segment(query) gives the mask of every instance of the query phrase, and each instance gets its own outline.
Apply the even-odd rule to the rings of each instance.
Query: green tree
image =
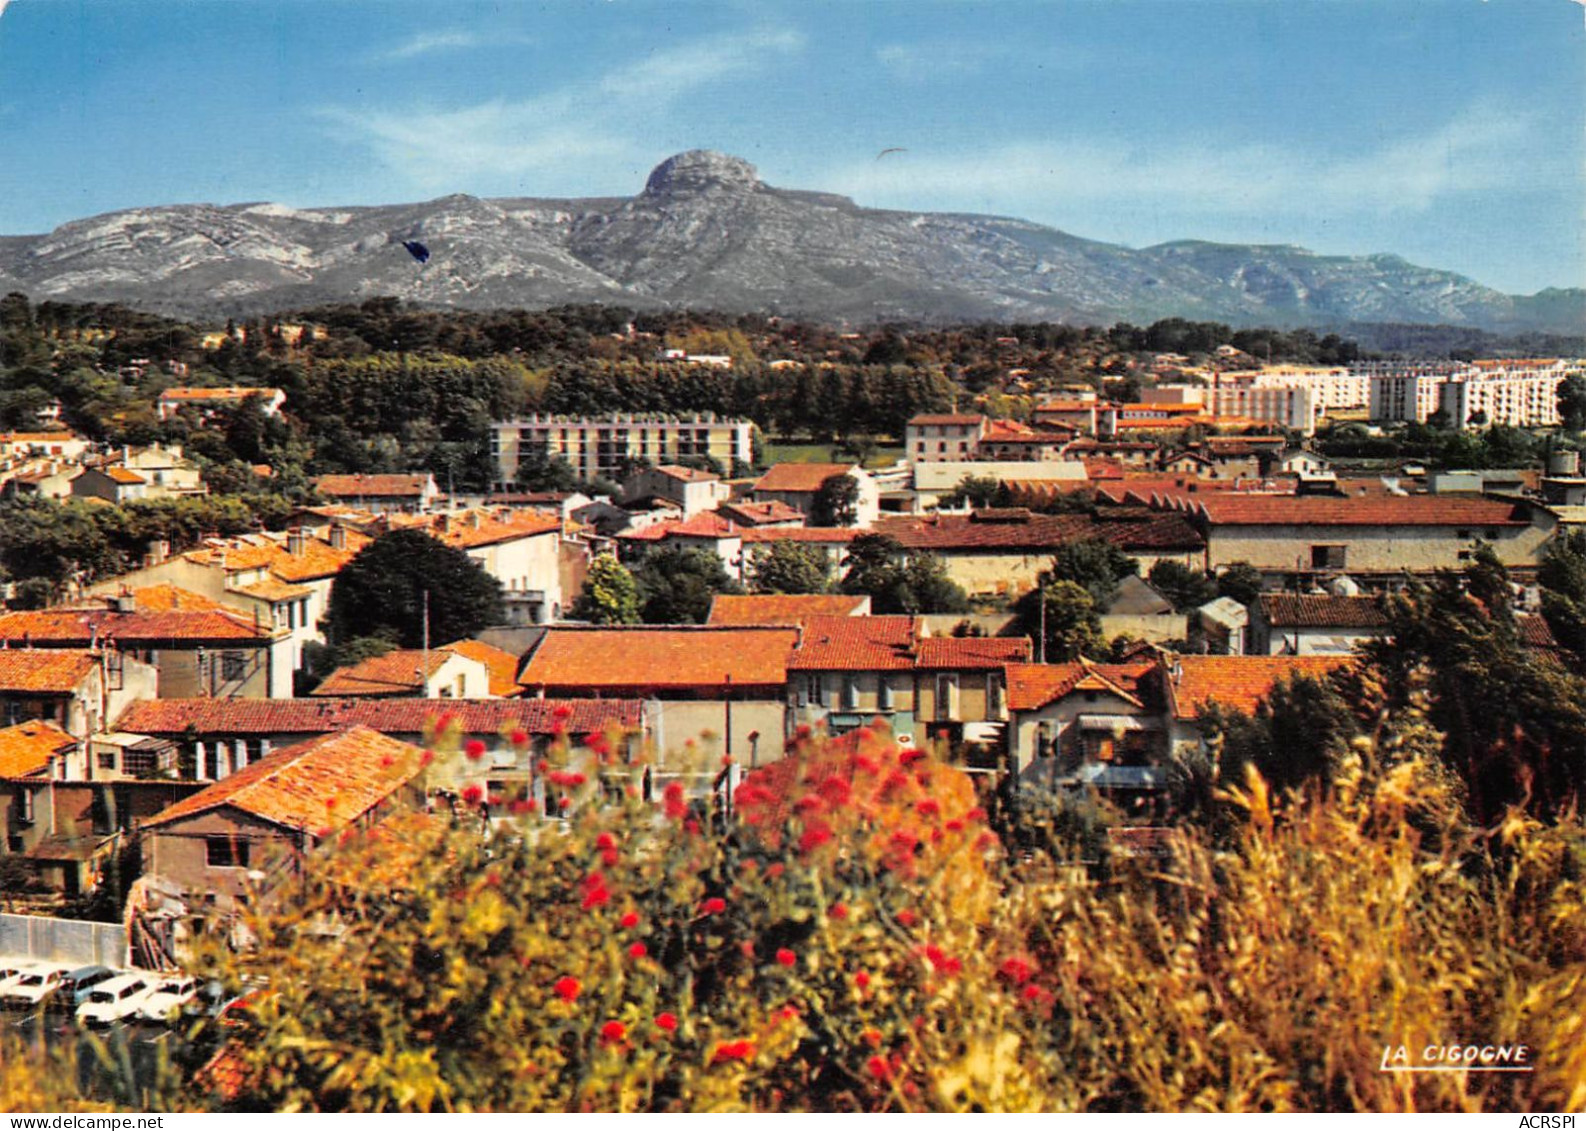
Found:
[[[1116,596],[1118,584],[1124,576],[1138,573],[1138,563],[1120,548],[1105,539],[1093,538],[1068,543],[1060,547],[1054,556],[1049,576],[1052,580],[1074,582],[1089,592],[1097,609],[1106,610]]]
[[[713,598],[720,593],[738,594],[743,588],[728,575],[721,557],[708,549],[666,547],[648,552],[633,573],[641,603],[641,620],[651,624],[700,624],[707,619]]]
[[[1202,714],[1202,729],[1219,750],[1218,775],[1224,782],[1236,785],[1245,781],[1247,764],[1277,789],[1294,789],[1312,781],[1328,781],[1347,740],[1357,732],[1357,722],[1347,702],[1330,681],[1301,674],[1277,682],[1252,717],[1212,702]]]
[[[571,610],[571,616],[575,619],[599,625],[618,624],[636,624],[640,622],[640,604],[638,588],[632,573],[611,554],[602,554],[592,561],[581,592]]]
[[[1248,562],[1239,561],[1230,564],[1216,577],[1217,595],[1229,597],[1243,605],[1249,605],[1258,597],[1262,590],[1262,573]]]
[[[1564,378],[1557,390],[1557,409],[1563,429],[1573,433],[1580,433],[1586,430],[1586,375],[1579,373],[1571,373]]]
[[[530,491],[573,491],[579,486],[580,481],[576,471],[566,459],[559,455],[553,457],[540,448],[534,448],[521,454],[515,477],[516,485]]]
[[[1172,603],[1176,612],[1183,612],[1197,608],[1218,596],[1218,584],[1199,571],[1193,571],[1176,561],[1163,559],[1153,565],[1148,575],[1149,585]]]
[[[871,596],[872,612],[876,614],[900,614],[949,613],[968,611],[969,603],[964,591],[947,574],[945,563],[938,556],[926,553],[909,554],[901,544],[888,535],[860,534],[850,545],[847,570],[839,586],[840,592]]]
[[[809,519],[811,525],[818,527],[845,527],[854,525],[857,520],[857,509],[860,493],[859,482],[851,475],[845,473],[828,477],[821,485],[813,497]]]
[[[1096,602],[1086,587],[1069,580],[1053,580],[1025,595],[1016,606],[1016,621],[1021,632],[1037,642],[1037,654],[1048,663],[1073,661],[1083,655],[1101,655],[1105,648]],[[1044,621],[1042,615],[1043,597],[1045,608]],[[1041,642],[1044,627],[1044,650]]]
[[[831,559],[822,546],[783,540],[753,548],[750,557],[755,591],[763,593],[816,594],[828,592],[832,581]]]
[[[1550,543],[1543,557],[1538,573],[1538,582],[1542,589],[1542,606],[1543,614],[1555,638],[1574,655],[1582,670],[1586,670],[1586,531],[1577,530]]]
[[[383,535],[368,545],[341,569],[332,586],[327,616],[327,635],[336,646],[360,637],[387,635],[406,648],[419,648],[425,639],[426,604],[429,642],[437,643],[470,637],[491,624],[501,623],[503,612],[500,584],[462,551],[445,545],[421,530],[405,529]]]
[[[965,478],[954,491],[942,498],[943,505],[957,507],[967,502],[972,509],[981,509],[1005,504],[1007,500],[1007,491],[999,480],[992,476],[971,476]]]

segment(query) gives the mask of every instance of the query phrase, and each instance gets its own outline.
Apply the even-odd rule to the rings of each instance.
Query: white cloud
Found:
[[[666,109],[708,83],[754,73],[773,58],[794,54],[804,46],[804,36],[792,31],[768,30],[711,36],[654,52],[584,81],[521,100],[494,99],[460,109],[434,110],[414,108],[398,111],[326,108],[319,114],[344,140],[369,147],[378,159],[419,188],[453,187],[470,179],[521,175],[553,164],[563,169],[609,162],[614,158],[641,160],[654,149],[643,134]]]
[[[1176,212],[1292,214],[1421,212],[1447,196],[1521,187],[1549,174],[1545,168],[1565,161],[1556,147],[1547,146],[1535,119],[1526,114],[1474,107],[1423,135],[1387,140],[1371,151],[1352,155],[1321,154],[1281,141],[1231,146],[1145,146],[1118,139],[1026,142],[935,155],[918,146],[888,162],[862,161],[818,173],[820,187],[847,193],[863,203],[900,207],[943,207],[1035,217],[1065,206],[1169,207]]]
[[[877,62],[894,77],[912,83],[974,75],[999,67],[1016,64],[1022,69],[1047,70],[1072,70],[1085,65],[1084,53],[1066,45],[1057,50],[1033,55],[1028,46],[980,41],[937,40],[882,45],[873,53]]]
[[[403,61],[440,51],[469,49],[482,45],[485,41],[475,33],[458,30],[434,32],[421,32],[399,45],[379,52],[376,57],[379,61],[388,62]]]

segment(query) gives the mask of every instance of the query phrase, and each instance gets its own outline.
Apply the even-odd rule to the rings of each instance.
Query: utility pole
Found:
[[[420,679],[420,696],[428,699],[428,685],[427,687],[429,652],[429,614],[430,594],[427,588],[422,591],[422,655]]]
[[[1046,576],[1043,572],[1038,574],[1037,594],[1038,598],[1038,619],[1037,662],[1042,664],[1046,663],[1046,612],[1044,596],[1044,588]]]

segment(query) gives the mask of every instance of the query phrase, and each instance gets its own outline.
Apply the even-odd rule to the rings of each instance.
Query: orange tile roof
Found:
[[[272,398],[281,393],[281,389],[265,387],[245,387],[229,386],[208,388],[188,387],[171,387],[160,394],[160,399],[178,401],[241,400],[253,395]]]
[[[810,493],[818,491],[828,479],[851,472],[855,469],[855,464],[825,463],[802,463],[784,462],[773,466],[753,485],[756,492]]]
[[[517,728],[538,736],[561,730],[575,735],[601,731],[613,726],[636,731],[642,724],[642,703],[634,699],[477,699],[445,700],[418,698],[350,699],[147,699],[131,704],[115,723],[121,731],[170,737],[186,733],[190,727],[199,735],[252,736],[328,733],[364,726],[387,734],[422,735],[443,715],[452,718],[466,736],[490,736]]]
[[[145,477],[124,467],[111,465],[100,469],[107,477],[117,482],[127,484],[140,484],[148,482]]]
[[[229,572],[266,568],[283,582],[298,583],[332,577],[372,540],[356,531],[345,530],[345,547],[337,550],[325,538],[305,537],[301,553],[294,554],[288,549],[286,539],[271,537],[259,543],[217,540],[204,548],[188,552],[183,557],[198,564],[223,566]]]
[[[899,615],[876,616],[817,616],[808,618],[798,646],[786,664],[789,670],[810,671],[828,670],[847,671],[912,670],[915,664],[919,626],[915,617]]]
[[[138,610],[144,612],[163,613],[177,611],[220,611],[239,613],[238,609],[214,600],[204,595],[170,584],[165,583],[135,588],[130,593]]]
[[[69,695],[81,685],[97,662],[95,653],[87,650],[42,648],[0,648],[0,692]]]
[[[622,533],[616,536],[621,540],[646,542],[651,541],[663,541],[671,537],[718,539],[738,536],[742,531],[732,522],[711,511],[705,511],[685,520],[670,521],[653,524],[635,531]]]
[[[270,602],[278,602],[299,599],[310,596],[314,591],[310,586],[285,582],[274,575],[257,582],[243,586],[239,586],[229,591]]]
[[[718,481],[721,477],[713,472],[696,468],[683,467],[677,465],[663,464],[652,468],[656,472],[681,481],[694,482]]]
[[[1169,663],[1169,670],[1176,661],[1180,673],[1177,678],[1167,677],[1169,697],[1175,717],[1187,720],[1196,718],[1213,700],[1223,707],[1253,713],[1279,680],[1295,675],[1319,678],[1354,662],[1348,656],[1182,656]]]
[[[518,680],[530,688],[576,688],[583,689],[724,687],[730,679],[735,686],[785,684],[788,658],[798,637],[797,629],[729,626],[630,626],[594,627],[552,626],[529,655]]]
[[[156,645],[161,642],[267,641],[276,634],[270,626],[256,625],[252,619],[240,613],[218,610],[119,613],[104,609],[57,609],[0,613],[0,641],[66,645],[113,639],[122,645]]]
[[[1011,662],[1029,661],[1032,653],[1032,642],[1026,637],[929,637],[919,641],[917,667],[924,669],[967,670],[998,669]]]
[[[560,531],[562,525],[560,517],[540,510],[512,509],[485,511],[475,509],[457,514],[448,514],[413,516],[394,516],[388,521],[391,529],[418,528],[451,547],[465,550]]]
[[[24,778],[33,776],[47,769],[53,756],[64,749],[77,745],[78,740],[52,722],[35,720],[0,729],[0,779]]]
[[[387,737],[363,726],[322,736],[279,750],[169,807],[142,823],[145,829],[157,828],[205,812],[228,806],[285,828],[306,830],[313,834],[344,827],[397,792],[421,771],[423,751],[419,747]]]
[[[398,649],[335,670],[310,694],[314,697],[421,696],[424,682],[433,676],[450,657],[450,653],[441,649],[433,649],[427,654],[421,650],[402,650]]]
[[[1137,686],[1140,676],[1153,665],[1100,665],[1082,660],[1075,662],[1052,664],[1017,663],[1006,666],[1008,706],[1011,710],[1024,711],[1037,710],[1075,691],[1094,691],[1111,693],[1137,705],[1142,705]]]
[[[454,642],[445,646],[445,650],[485,664],[489,677],[489,690],[491,695],[505,697],[516,695],[520,690],[517,681],[517,673],[520,662],[518,655],[495,647],[479,640],[468,639]]]
[[[922,549],[937,552],[1006,552],[1019,551],[1051,552],[1061,545],[1090,538],[1102,538],[1127,551],[1168,549],[1197,550],[1204,548],[1204,540],[1188,521],[1173,515],[1177,521],[1166,523],[1158,521],[1164,515],[1115,507],[1097,515],[1075,513],[1051,515],[1032,513],[1022,508],[1003,508],[962,515],[936,515],[918,518],[886,518],[873,525],[872,532],[892,537],[908,549]]]
[[[814,528],[792,527],[745,528],[739,532],[744,545],[765,544],[783,541],[809,543],[846,544],[867,531],[852,527]]]
[[[375,497],[420,497],[432,478],[426,474],[332,474],[321,476],[314,480],[314,488],[322,495],[340,498]]]
[[[776,523],[802,523],[805,518],[802,512],[780,500],[757,502],[745,500],[720,504],[717,513],[742,525],[755,526]]]
[[[852,616],[864,614],[869,608],[869,597],[833,594],[812,595],[776,594],[734,595],[721,594],[714,597],[707,622],[714,625],[795,625],[815,616]]]
[[[911,418],[907,423],[914,426],[943,425],[973,425],[982,422],[985,418],[979,414],[952,414],[920,414]]]
[[[1271,496],[1226,492],[1206,495],[1193,504],[1215,526],[1257,525],[1262,526],[1465,526],[1473,528],[1528,525],[1524,505],[1494,499],[1441,496],[1392,496],[1352,498],[1317,496]]]

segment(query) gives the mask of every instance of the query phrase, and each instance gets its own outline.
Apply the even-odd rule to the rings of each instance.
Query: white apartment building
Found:
[[[1374,421],[1398,421],[1423,423],[1438,410],[1441,386],[1449,374],[1428,369],[1375,373],[1370,376],[1369,416]]]
[[[515,481],[521,456],[535,450],[566,460],[583,480],[603,477],[620,480],[633,460],[643,460],[653,464],[670,464],[703,456],[714,458],[729,473],[735,463],[752,464],[754,423],[743,420],[718,419],[713,412],[689,415],[627,414],[583,418],[535,414],[529,417],[495,423],[492,427],[492,449],[501,483]]]
[[[1240,417],[1259,421],[1306,435],[1315,433],[1319,412],[1311,390],[1303,386],[1291,385],[1257,385],[1242,383],[1220,383],[1211,390],[1211,411],[1218,417]]]
[[[1295,387],[1307,389],[1319,415],[1327,415],[1329,411],[1365,408],[1369,405],[1371,383],[1369,374],[1341,366],[1317,366],[1280,365],[1263,367],[1259,370],[1229,372],[1220,375],[1219,382],[1247,383],[1256,387]]]
[[[1586,368],[1581,362],[1559,359],[1501,359],[1445,364],[1372,372],[1370,415],[1373,420],[1424,422],[1441,409],[1452,427],[1482,427],[1500,424],[1518,427],[1548,427],[1558,424],[1557,389],[1568,374]]]

